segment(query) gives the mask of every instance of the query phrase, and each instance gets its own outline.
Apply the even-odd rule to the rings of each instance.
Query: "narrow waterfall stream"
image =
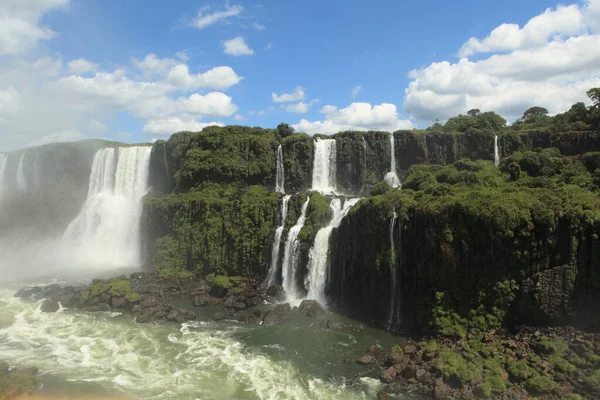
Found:
[[[273,285],[277,283],[277,276],[279,269],[279,259],[281,244],[282,234],[285,227],[285,222],[287,217],[288,205],[292,195],[287,195],[282,198],[281,215],[281,220],[280,225],[276,229],[273,243],[271,253],[271,262],[267,277],[267,285],[269,286]]]
[[[322,305],[326,305],[325,291],[327,280],[329,265],[330,240],[333,229],[339,227],[343,219],[354,205],[361,199],[357,198],[351,199],[346,199],[342,205],[342,200],[338,198],[331,199],[330,207],[332,211],[332,218],[329,225],[319,230],[315,238],[314,244],[310,252],[308,270],[308,275],[305,282],[308,289],[308,293],[307,298],[316,300]]]
[[[500,162],[499,148],[498,145],[498,135],[495,135],[494,138],[494,162],[495,166],[499,166]]]
[[[395,247],[394,234],[395,226],[397,218],[397,214],[394,210],[392,219],[390,221],[389,231],[390,233],[390,252],[391,256],[390,263],[391,261],[390,272],[390,301],[388,322],[385,329],[389,330],[393,328],[394,324],[395,311],[397,306],[396,304],[397,290],[397,278],[396,255]]]
[[[285,180],[283,160],[283,154],[282,147],[283,146],[279,145],[277,151],[277,156],[276,179],[276,186],[275,191],[282,193],[286,193],[284,188],[285,184]]]
[[[337,151],[335,139],[315,139],[315,147],[312,177],[312,190],[318,191],[322,193],[336,193],[336,164],[337,160],[336,151]]]
[[[282,266],[282,285],[289,301],[298,299],[297,280],[297,275],[299,251],[299,246],[298,235],[306,220],[306,214],[309,202],[310,202],[310,197],[307,198],[301,209],[301,214],[295,225],[290,230],[285,244],[284,255]]]
[[[385,175],[384,179],[388,184],[394,188],[397,188],[401,186],[401,183],[397,173],[395,154],[395,147],[394,136],[392,132],[390,135],[390,148],[391,146],[390,154],[391,158],[390,167],[390,171]]]

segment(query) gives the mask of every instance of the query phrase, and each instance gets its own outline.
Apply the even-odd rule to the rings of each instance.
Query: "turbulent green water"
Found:
[[[187,323],[182,325],[166,324],[136,324],[129,316],[116,313],[87,313],[63,309],[53,315],[39,312],[39,303],[26,302],[13,297],[14,290],[0,289],[0,358],[13,364],[38,366],[44,374],[45,387],[94,392],[103,391],[118,391],[131,398],[154,399],[371,399],[380,387],[376,379],[362,378],[358,388],[347,388],[342,378],[326,379],[328,372],[351,374],[365,369],[344,362],[345,356],[365,352],[369,346],[376,344],[387,346],[394,340],[385,333],[371,330],[361,333],[339,333],[326,330],[310,319],[302,317],[287,324],[271,327],[250,326],[234,322]]]

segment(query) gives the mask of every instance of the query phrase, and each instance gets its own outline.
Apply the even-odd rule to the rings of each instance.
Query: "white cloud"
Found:
[[[54,38],[57,34],[48,27],[39,25],[41,18],[50,11],[66,6],[71,0],[37,0],[33,1],[15,0],[4,0],[0,2],[0,55],[23,53],[34,48],[40,40],[48,40]]]
[[[245,42],[243,37],[239,36],[232,39],[223,42],[224,53],[229,55],[236,56],[253,55],[254,51],[248,47],[248,46]]]
[[[530,106],[543,106],[552,114],[566,111],[573,103],[581,101],[588,102],[586,90],[600,85],[600,34],[590,33],[590,14],[600,8],[600,0],[592,0],[581,10],[577,6],[559,7],[554,11],[549,10],[531,19],[523,29],[518,30],[513,39],[509,34],[502,35],[493,32],[477,45],[463,46],[462,53],[468,48],[474,51],[501,51],[512,50],[507,53],[493,54],[487,58],[475,61],[464,58],[456,62],[445,61],[435,62],[422,69],[411,71],[409,75],[413,80],[405,92],[404,109],[416,119],[426,121],[437,119],[443,120],[473,108],[495,111],[510,121],[518,117]],[[578,31],[579,35],[563,37]]]
[[[309,102],[310,103],[301,102],[293,104],[289,104],[285,106],[281,106],[285,111],[300,114],[308,112],[312,105],[319,102],[319,100],[318,99],[314,99]]]
[[[265,46],[264,50],[267,51],[273,48],[273,44],[274,43],[270,42]]]
[[[541,14],[529,20],[522,29],[516,24],[503,24],[494,29],[487,37],[482,40],[472,37],[459,50],[460,57],[466,57],[477,53],[488,52],[506,51],[543,45],[549,40],[558,36],[568,37],[582,32],[584,28],[584,17],[579,5],[559,6],[554,10],[548,8]]]
[[[272,95],[272,101],[276,103],[289,102],[301,101],[305,99],[305,93],[303,87],[298,86],[293,93],[284,93],[280,95],[273,92]]]
[[[145,76],[152,77],[162,76],[168,72],[172,68],[179,64],[178,60],[171,58],[159,58],[155,53],[149,53],[141,60],[133,59],[133,63],[136,67],[142,71]],[[183,56],[183,58],[188,57],[183,53],[177,53],[179,57]]]
[[[396,105],[385,103],[373,106],[368,103],[361,103],[355,102],[345,108],[341,109],[331,105],[327,105],[320,110],[325,116],[325,120],[311,122],[303,118],[298,124],[292,125],[296,131],[312,134],[320,133],[325,134],[333,134],[341,131],[352,130],[359,130],[363,131],[372,130],[379,130],[391,132],[402,129],[413,129],[415,126],[411,120],[399,120]]]
[[[72,60],[67,64],[70,72],[76,74],[82,74],[95,71],[97,69],[98,65],[91,62],[85,59],[81,58],[80,59]]]
[[[239,83],[243,78],[237,75],[231,67],[227,66],[223,66],[215,67],[203,73],[195,74],[190,74],[188,66],[184,64],[179,64],[171,69],[166,77],[166,81],[179,89],[191,90],[205,88],[220,90],[225,90]]]
[[[0,64],[0,149],[9,150],[33,143],[47,142],[60,139],[53,132],[78,132],[82,135],[98,133],[107,129],[101,121],[109,119],[114,113],[124,112],[146,124],[158,121],[199,121],[207,117],[226,117],[234,115],[238,110],[231,97],[217,90],[226,89],[242,80],[230,67],[217,67],[202,73],[191,73],[186,64],[177,64],[157,79],[139,79],[135,71],[130,74],[126,68],[112,71],[98,71],[92,76],[85,76],[69,73],[59,60],[46,57],[32,62],[13,60]],[[211,89],[217,89],[207,93],[189,93],[195,89]]]
[[[246,119],[242,116],[243,115],[238,114],[236,114],[234,118],[236,119],[234,120],[241,121]]]
[[[588,0],[584,8],[584,12],[585,24],[591,31],[596,33],[600,33],[600,0]]]
[[[355,86],[352,90],[352,98],[356,98],[357,96],[360,92],[362,88],[359,84],[358,86]]]
[[[204,123],[193,120],[184,121],[175,117],[159,120],[153,120],[144,125],[143,130],[146,133],[162,135],[170,135],[177,132],[186,131],[200,131],[208,126],[224,126],[224,124],[217,122],[212,122]]]
[[[259,24],[261,23],[254,22],[253,21],[252,26],[255,30],[264,30],[266,29],[265,25]]]
[[[89,131],[94,132],[101,132],[106,131],[107,127],[106,125],[99,121],[95,119],[94,119],[89,122],[88,127],[87,127]]]
[[[82,140],[87,138],[79,132],[75,130],[68,130],[66,131],[58,132],[43,136],[43,137],[37,140],[30,142],[27,146],[38,146],[50,143],[59,142],[69,142],[73,141]]]
[[[228,19],[234,17],[239,16],[243,11],[243,7],[238,5],[226,5],[225,7],[220,9],[209,12],[211,9],[211,7],[205,7],[199,11],[196,17],[193,21],[191,25],[197,29],[203,29],[209,26]]]

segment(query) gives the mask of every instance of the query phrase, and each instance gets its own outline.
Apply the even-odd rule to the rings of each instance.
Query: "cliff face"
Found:
[[[408,190],[365,199],[352,211],[336,233],[332,251],[332,279],[330,294],[338,306],[383,327],[390,315],[392,270],[391,263],[390,222],[395,211],[398,215],[393,238],[400,300],[398,313],[403,326],[413,331],[424,333],[449,321],[436,320],[436,312],[451,320],[486,318],[494,313],[493,308],[505,300],[495,291],[498,286],[512,280],[516,286],[502,315],[502,324],[549,324],[576,323],[599,328],[597,314],[600,290],[600,203],[594,194],[585,190],[572,188],[554,191],[532,189],[491,191],[482,187],[458,193],[444,195],[440,198]]]

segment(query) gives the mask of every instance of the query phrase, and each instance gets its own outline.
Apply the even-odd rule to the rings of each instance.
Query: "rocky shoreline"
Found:
[[[349,380],[364,376],[378,377],[384,386],[378,395],[379,399],[386,399],[398,393],[413,393],[436,399],[536,399],[543,400],[566,399],[572,400],[600,398],[600,335],[581,332],[572,328],[538,329],[521,327],[515,332],[498,331],[468,334],[465,338],[457,339],[438,337],[418,341],[400,337],[397,345],[390,349],[373,346],[362,354],[349,354],[345,361],[364,365],[364,371]],[[270,325],[285,323],[295,311],[317,319],[324,328],[337,331],[347,330],[360,331],[365,328],[361,325],[351,325],[334,320],[314,300],[306,300],[293,309],[288,303],[279,303],[283,294],[280,288],[272,287],[267,290],[258,279],[209,275],[205,279],[193,278],[161,278],[154,272],[141,272],[112,279],[92,281],[90,285],[77,287],[52,285],[26,288],[19,291],[15,297],[40,301],[42,312],[56,312],[62,307],[81,309],[88,312],[115,311],[131,313],[138,323],[157,321],[180,323],[193,320],[236,320],[247,324]]]

